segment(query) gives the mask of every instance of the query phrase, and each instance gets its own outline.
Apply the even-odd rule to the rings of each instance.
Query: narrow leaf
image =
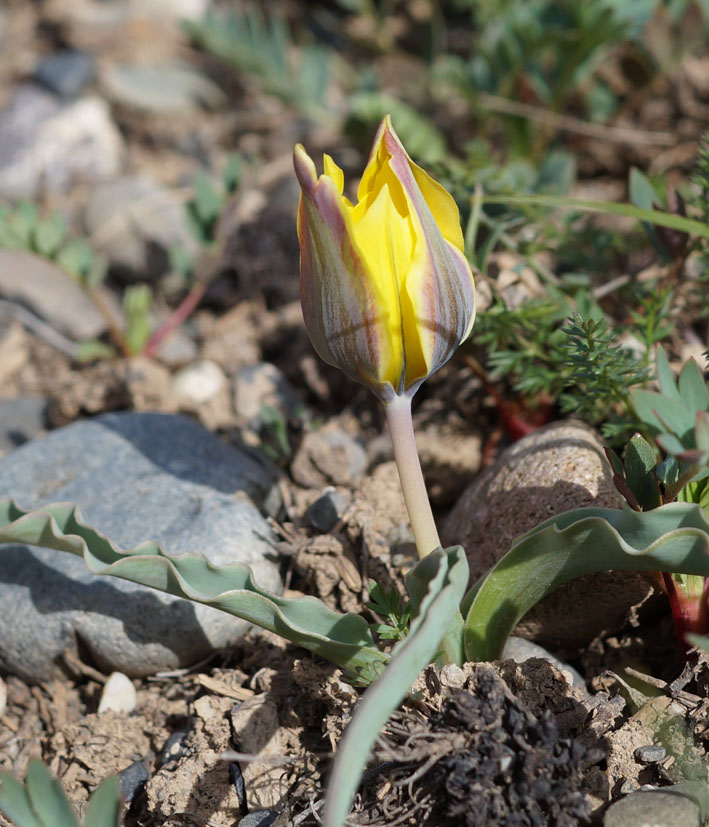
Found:
[[[356,710],[340,744],[330,780],[323,816],[324,827],[342,827],[371,749],[381,728],[391,713],[405,697],[417,675],[436,655],[442,635],[457,612],[468,577],[467,559],[461,546],[445,550],[439,549],[426,556],[415,568],[423,567],[415,579],[419,585],[428,577],[428,589],[419,601],[419,613],[413,622],[409,636],[394,647],[391,660],[379,679],[369,688]]]
[[[122,805],[119,781],[116,775],[112,774],[104,779],[91,796],[86,809],[83,827],[118,827]]]
[[[657,225],[679,230],[703,238],[709,238],[709,224],[672,213],[649,209],[645,209],[629,204],[581,199],[562,196],[546,195],[523,195],[519,196],[487,195],[483,198],[485,204],[502,204],[566,208],[621,215]]]
[[[77,821],[74,813],[67,800],[59,781],[51,775],[44,763],[39,760],[35,759],[29,762],[26,778],[27,795],[33,809],[39,817],[41,823],[49,827],[77,827]]]

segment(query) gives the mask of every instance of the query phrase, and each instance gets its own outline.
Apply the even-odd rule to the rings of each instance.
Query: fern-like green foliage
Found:
[[[18,827],[79,827],[79,823],[66,797],[58,780],[53,777],[41,761],[33,759],[29,764],[24,785],[7,772],[0,773],[0,810]],[[120,788],[116,775],[110,775],[97,787],[89,800],[81,827],[118,827],[120,822],[121,804]]]
[[[632,423],[629,407],[629,391],[632,386],[645,383],[649,377],[649,372],[644,364],[629,350],[616,343],[616,339],[604,319],[584,319],[576,314],[562,331],[568,336],[568,342],[564,346],[566,353],[566,363],[569,369],[569,385],[572,390],[562,393],[559,400],[562,412],[571,413],[593,425],[608,419],[603,429],[604,435],[609,436],[625,432]]]
[[[249,75],[259,83],[264,91],[281,99],[308,115],[322,116],[324,109],[324,99],[329,80],[331,57],[329,52],[318,45],[310,44],[300,47],[296,46],[285,19],[276,15],[270,15],[255,5],[241,10],[235,7],[220,12],[208,11],[202,20],[197,22],[185,22],[184,26],[187,33],[198,46],[230,64],[240,72]]]

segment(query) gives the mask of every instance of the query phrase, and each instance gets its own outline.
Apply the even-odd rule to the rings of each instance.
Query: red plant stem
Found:
[[[682,608],[675,582],[670,573],[662,572],[662,576],[663,584],[669,600],[677,638],[681,649],[687,655],[689,648],[686,638],[686,635],[689,630],[689,626],[686,615]]]
[[[150,337],[143,351],[143,355],[147,357],[153,356],[156,350],[162,341],[188,318],[198,305],[205,293],[208,286],[206,282],[199,282],[194,286],[176,309],[167,319]]]

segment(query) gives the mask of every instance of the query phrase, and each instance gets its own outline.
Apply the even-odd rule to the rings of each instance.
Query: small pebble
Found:
[[[321,533],[326,533],[332,531],[343,516],[348,504],[347,500],[332,487],[328,487],[309,507],[307,514],[311,526]]]
[[[77,96],[93,77],[95,65],[93,57],[86,53],[69,49],[59,51],[41,60],[35,70],[34,76],[36,81],[62,98],[72,98]]]
[[[111,711],[122,713],[128,713],[135,709],[137,702],[137,693],[131,680],[124,674],[120,672],[113,672],[109,676],[104,687],[98,709],[99,714]]]
[[[0,677],[0,716],[4,713],[7,706],[7,687],[4,681]]]
[[[279,814],[275,811],[268,809],[263,809],[259,810],[255,810],[243,817],[238,823],[238,827],[269,827],[274,824]]]
[[[656,763],[664,760],[667,754],[664,747],[657,745],[646,745],[637,748],[634,752],[634,757],[639,763],[646,764]]]
[[[202,360],[190,364],[178,371],[173,380],[173,389],[177,396],[196,404],[203,404],[215,397],[225,384],[226,378],[221,368],[214,362]]]
[[[184,743],[188,733],[186,730],[177,730],[171,734],[165,743],[160,754],[160,765],[162,766],[178,759],[185,753]]]
[[[132,802],[135,797],[147,781],[149,776],[146,768],[141,761],[135,761],[119,773],[118,776],[122,797],[126,803]]]
[[[678,793],[663,790],[650,792],[638,791],[631,794],[611,805],[605,813],[602,827],[701,827],[700,814],[698,805],[690,799]]]

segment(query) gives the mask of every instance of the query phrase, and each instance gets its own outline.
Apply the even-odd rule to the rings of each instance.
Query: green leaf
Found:
[[[82,280],[91,269],[93,255],[91,250],[84,241],[77,239],[72,239],[64,245],[58,254],[56,260],[58,265],[73,277],[78,280]]]
[[[684,403],[691,408],[693,412],[705,411],[709,410],[709,392],[702,372],[695,359],[689,358],[684,364],[680,373],[679,380],[679,392]]]
[[[660,571],[709,576],[709,521],[699,506],[686,503],[672,503],[647,512],[594,508],[570,511],[546,521],[516,540],[508,553],[471,590],[462,604],[469,608],[465,623],[465,652],[468,660],[493,660],[500,656],[506,640],[516,624],[532,606],[560,585],[583,575],[605,570]]]
[[[629,204],[580,199],[562,196],[546,195],[523,195],[517,196],[495,195],[486,195],[483,199],[484,204],[505,204],[521,206],[537,206],[555,208],[577,209],[592,212],[598,212],[624,216],[657,225],[679,230],[703,238],[709,238],[709,224],[672,213],[642,208]]]
[[[63,219],[59,215],[55,215],[47,219],[39,222],[36,227],[34,239],[37,252],[46,257],[52,258],[56,254],[63,239],[66,233],[66,225]]]
[[[369,688],[356,710],[339,746],[329,785],[322,822],[330,827],[339,827],[343,824],[371,748],[379,732],[391,713],[403,699],[421,670],[432,661],[438,651],[442,633],[446,630],[455,616],[467,582],[468,568],[464,550],[458,546],[446,550],[438,549],[423,558],[411,572],[410,577],[419,611],[412,624],[409,636],[394,647],[391,660],[379,679]]]
[[[666,397],[658,393],[641,389],[632,389],[630,395],[633,405],[641,421],[657,433],[663,433],[669,430],[681,439],[694,429],[695,413],[681,400]]]
[[[33,809],[39,817],[41,822],[49,827],[76,827],[77,821],[74,813],[67,800],[59,781],[51,775],[42,761],[35,759],[29,762],[26,778],[27,795]]]
[[[656,359],[656,373],[663,396],[679,400],[680,394],[676,384],[674,374],[669,364],[665,350],[658,345]]]
[[[120,787],[118,779],[114,773],[104,779],[91,796],[86,809],[83,827],[118,827],[122,808]]]
[[[203,174],[199,174],[196,178],[194,183],[195,193],[195,208],[198,216],[204,225],[209,225],[219,216],[222,206],[222,200],[210,178]]]
[[[25,786],[19,782],[8,772],[2,772],[0,776],[0,810],[19,827],[46,827],[34,812],[27,796]]]
[[[8,499],[0,499],[0,543],[24,543],[71,553],[82,557],[92,574],[112,575],[217,608],[275,633],[335,663],[355,679],[370,680],[390,658],[377,649],[366,621],[359,615],[337,613],[314,597],[284,598],[262,589],[253,581],[250,567],[238,563],[216,566],[200,555],[169,556],[155,542],[146,542],[131,550],[119,550],[103,535],[82,522],[76,507],[69,503],[53,504],[31,511],[21,509]]]
[[[626,447],[624,457],[627,483],[641,508],[646,511],[661,505],[661,497],[654,473],[657,462],[657,458],[650,444],[639,434],[635,434]]]

